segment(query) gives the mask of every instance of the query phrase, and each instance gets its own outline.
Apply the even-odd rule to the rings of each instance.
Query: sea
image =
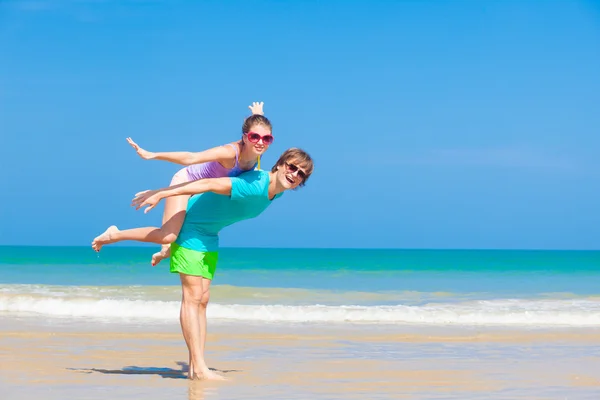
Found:
[[[314,249],[222,248],[207,315],[211,321],[223,322],[344,325],[369,324],[472,327],[477,326],[534,328],[600,327],[600,251],[340,249]],[[0,246],[0,317],[52,321],[93,321],[98,323],[172,324],[178,322],[181,293],[179,276],[169,272],[168,259],[155,267],[150,266],[150,256],[158,249],[152,246],[136,247],[105,246],[99,254],[87,247]]]

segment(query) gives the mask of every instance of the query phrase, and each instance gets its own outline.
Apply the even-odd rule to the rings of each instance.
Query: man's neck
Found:
[[[281,193],[286,190],[280,185],[279,184],[276,179],[276,173],[272,172],[269,172],[269,178],[268,195],[269,199],[273,199],[277,194]]]

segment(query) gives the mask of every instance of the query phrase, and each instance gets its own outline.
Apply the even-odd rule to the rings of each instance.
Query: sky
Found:
[[[129,136],[149,151],[199,151],[238,139],[251,101],[265,101],[265,113],[273,123],[275,141],[263,158],[263,168],[269,168],[287,147],[302,147],[315,158],[315,171],[305,188],[287,193],[259,217],[224,229],[220,244],[233,247],[298,247],[520,249],[600,249],[600,156],[600,1],[307,1],[216,1],[4,0],[0,2],[0,217],[0,245],[87,245],[111,223],[123,228],[161,224],[162,206],[145,215],[129,206],[135,192],[167,186],[179,165],[140,159],[124,140]]]

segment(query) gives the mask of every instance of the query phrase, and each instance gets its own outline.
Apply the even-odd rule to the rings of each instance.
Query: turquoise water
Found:
[[[483,325],[600,326],[600,290],[597,284],[600,277],[600,251],[392,250],[328,249],[244,249],[224,248],[221,253],[210,306],[213,318],[227,320],[265,320],[277,322],[307,322]],[[167,261],[153,268],[148,262],[156,247],[106,247],[99,255],[86,247],[6,247],[0,247],[0,314],[23,316],[45,315],[54,318],[96,318],[108,322],[125,318],[137,318],[142,323],[176,319],[180,292],[178,275],[169,273]]]

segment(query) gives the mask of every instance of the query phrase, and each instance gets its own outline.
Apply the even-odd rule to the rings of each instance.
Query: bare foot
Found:
[[[99,252],[103,245],[113,243],[114,241],[114,237],[113,235],[119,231],[117,227],[113,225],[108,228],[105,232],[95,238],[92,243],[92,248],[97,252]]]
[[[226,380],[226,378],[210,370],[203,370],[201,373],[197,373],[193,374],[191,379],[196,380]]]
[[[165,250],[164,248],[160,251],[156,253],[153,254],[151,260],[151,266],[155,266],[159,263],[164,259],[170,257],[170,247]]]

